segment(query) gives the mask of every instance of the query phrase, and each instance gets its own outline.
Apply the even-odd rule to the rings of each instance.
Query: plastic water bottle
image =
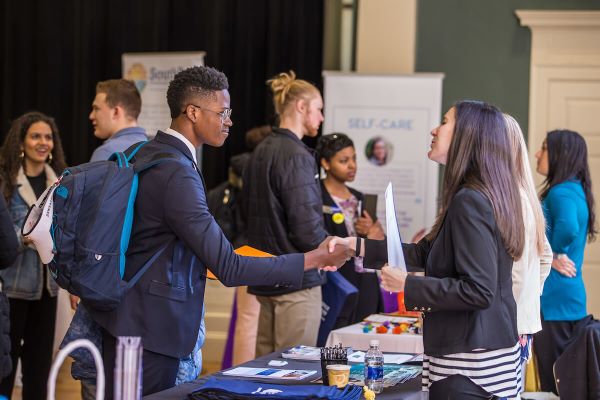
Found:
[[[376,393],[380,393],[383,389],[383,380],[384,358],[383,354],[379,349],[379,340],[370,340],[370,348],[365,356],[365,369],[364,367],[365,384],[369,389]]]

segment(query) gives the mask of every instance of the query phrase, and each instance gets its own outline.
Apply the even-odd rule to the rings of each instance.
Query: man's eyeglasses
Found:
[[[199,106],[190,103],[190,105],[199,109],[211,112],[220,116],[221,120],[223,124],[226,120],[231,118],[232,110],[231,108],[227,108],[220,112],[215,111]],[[182,114],[186,114],[187,106],[182,112]]]

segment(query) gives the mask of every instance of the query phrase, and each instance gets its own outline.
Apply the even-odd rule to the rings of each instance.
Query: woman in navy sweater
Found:
[[[537,334],[534,340],[542,390],[557,392],[553,375],[553,364],[564,350],[566,343],[572,335],[576,323],[587,315],[586,304],[586,294],[582,274],[582,266],[586,241],[594,239],[596,235],[594,205],[585,139],[576,132],[565,130],[556,130],[549,132],[540,150],[536,153],[537,163],[537,172],[547,177],[541,195],[547,226],[547,235],[553,251],[552,269],[545,283],[541,299],[542,321],[542,331]]]

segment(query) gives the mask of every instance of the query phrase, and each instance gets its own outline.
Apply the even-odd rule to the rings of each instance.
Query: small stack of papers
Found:
[[[316,347],[300,345],[287,350],[281,354],[282,358],[304,360],[311,360],[316,361],[320,360],[320,348]]]
[[[286,369],[264,368],[237,367],[223,372],[223,375],[232,376],[258,378],[292,380],[301,380],[317,373],[317,370],[296,370]]]

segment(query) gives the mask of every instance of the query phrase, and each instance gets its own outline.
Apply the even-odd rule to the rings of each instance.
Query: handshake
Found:
[[[351,257],[355,256],[356,251],[352,247],[352,243],[346,238],[342,239],[337,237],[329,236],[315,249],[306,253],[305,254],[305,262],[304,267],[305,271],[311,269],[318,268],[327,271],[335,271],[340,267],[350,260]]]

